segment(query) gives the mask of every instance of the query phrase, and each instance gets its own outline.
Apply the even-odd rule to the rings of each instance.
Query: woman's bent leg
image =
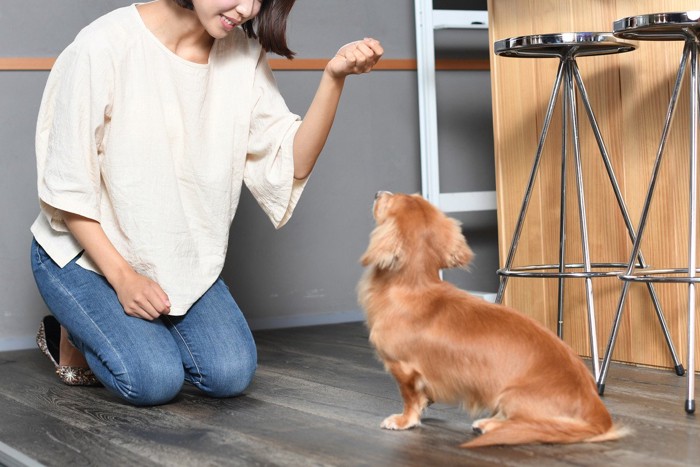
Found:
[[[107,389],[131,403],[137,405],[156,405],[168,402],[178,394],[184,381],[184,373],[179,349],[167,328],[161,320],[148,321],[126,315],[114,290],[104,277],[75,264],[75,259],[63,268],[59,267],[34,240],[31,253],[33,273],[40,292],[51,312],[68,331],[74,344],[84,355],[91,369]]]
[[[257,351],[251,332],[244,317],[223,281],[219,279],[190,309],[184,316],[162,318],[170,330],[179,346],[187,380],[212,397],[229,397],[241,394],[250,385],[257,366]]]

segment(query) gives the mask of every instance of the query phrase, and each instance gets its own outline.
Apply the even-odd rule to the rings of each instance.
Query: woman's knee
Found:
[[[211,397],[231,397],[240,395],[250,386],[257,368],[257,353],[254,347],[250,352],[236,355],[215,363],[209,370],[207,375],[200,380],[199,388]]]
[[[118,395],[131,404],[139,406],[152,406],[165,404],[175,398],[181,390],[184,383],[184,372],[181,361],[177,360],[167,361],[161,360],[148,360],[122,374],[114,377],[114,383],[111,388]]]

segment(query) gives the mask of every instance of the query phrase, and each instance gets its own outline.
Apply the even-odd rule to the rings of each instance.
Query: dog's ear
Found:
[[[450,222],[450,226],[447,243],[448,247],[445,252],[447,256],[444,259],[446,268],[463,267],[467,267],[473,257],[473,252],[466,242],[466,239],[462,233],[461,225],[456,219],[448,218]]]
[[[360,261],[363,266],[374,266],[379,269],[389,270],[394,269],[398,269],[403,263],[404,256],[403,252],[403,248],[398,227],[393,219],[388,219],[379,225],[372,231],[368,248],[361,258]]]

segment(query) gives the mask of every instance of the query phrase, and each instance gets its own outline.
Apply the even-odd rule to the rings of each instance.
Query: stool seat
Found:
[[[494,42],[494,53],[498,55],[514,57],[541,58],[571,56],[589,56],[611,54],[627,52],[634,50],[636,46],[619,40],[610,33],[602,32],[569,32],[562,33],[531,35],[508,38]]]
[[[613,32],[616,37],[632,40],[658,40],[662,41],[679,40],[685,40],[689,34],[693,35],[700,31],[700,11],[689,11],[687,12],[677,12],[648,14],[628,17],[617,20],[613,23]]]

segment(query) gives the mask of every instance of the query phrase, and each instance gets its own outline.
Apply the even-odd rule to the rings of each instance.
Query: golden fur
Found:
[[[369,246],[360,261],[367,268],[358,288],[359,301],[365,310],[371,341],[384,365],[397,381],[404,403],[403,413],[390,416],[381,423],[382,428],[401,430],[419,425],[422,412],[431,401],[458,404],[475,413],[486,410],[492,417],[474,421],[473,429],[482,435],[462,445],[469,448],[501,444],[590,442],[617,439],[626,431],[616,429],[606,408],[598,396],[594,379],[580,358],[557,336],[532,319],[508,307],[491,303],[469,294],[440,279],[439,269],[468,265],[473,255],[463,236],[458,222],[448,217],[420,196],[379,192],[373,211],[377,226],[371,234]]]

